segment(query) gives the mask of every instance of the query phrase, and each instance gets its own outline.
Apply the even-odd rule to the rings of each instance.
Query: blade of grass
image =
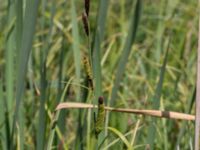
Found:
[[[132,146],[133,146],[136,138],[136,135],[138,131],[141,120],[139,120],[141,119],[137,120],[135,127],[132,134],[131,145]]]
[[[165,27],[164,24],[165,23],[164,20],[160,19],[158,25],[156,33],[156,38],[157,42],[155,42],[156,46],[156,51],[155,58],[156,62],[159,62],[162,48],[163,42],[163,37],[162,39]],[[164,0],[161,2],[159,13],[160,16],[165,17],[164,15],[166,10],[166,1]]]
[[[4,108],[6,108],[5,105],[5,101],[3,93],[3,87],[2,80],[2,76],[0,76],[0,142],[1,140],[0,144],[1,142],[0,146],[1,145],[0,149],[5,149],[9,148],[7,146],[6,131],[5,114],[6,109]]]
[[[102,148],[102,150],[107,150],[108,149],[115,144],[120,141],[120,137],[110,142],[109,144]],[[130,135],[133,131],[132,130],[124,134],[124,137],[126,137]],[[107,137],[108,137],[108,136],[107,135]]]
[[[195,150],[199,150],[199,144],[200,128],[200,14],[198,11],[199,25],[198,41],[198,45],[197,58],[198,56],[197,61],[197,78],[196,85],[197,89],[196,94],[196,112],[195,127]],[[200,8],[200,0],[198,2],[198,8]]]
[[[56,125],[57,125],[57,121],[59,117],[60,113],[60,111],[57,111],[55,114],[55,115],[52,121],[52,125],[48,141],[47,148],[49,150],[53,149],[52,148],[53,141],[55,133]],[[66,85],[63,91],[60,102],[63,102],[65,97],[66,92],[72,80],[72,77]]]
[[[20,51],[21,45],[22,36],[23,26],[23,1],[21,0],[17,0],[16,7],[16,47],[17,55],[19,51]],[[17,57],[19,56],[15,56]]]
[[[164,139],[158,142],[162,142],[163,148],[163,150],[168,150],[169,149],[169,145],[168,142],[169,144],[168,140],[169,139],[168,136],[167,132],[168,134],[167,124],[167,120],[166,119],[162,119],[160,125],[162,126],[161,129],[162,127],[161,134],[161,138]],[[161,101],[160,104],[160,109],[164,110],[162,109],[164,109],[163,99],[159,100]]]
[[[169,47],[170,43],[170,38],[167,39],[167,44],[166,53],[165,55],[163,64],[160,70],[159,82],[158,82],[157,86],[153,100],[153,109],[159,109],[160,103],[160,99],[162,91],[162,89],[164,78],[166,67],[168,56]],[[154,125],[156,124],[156,119],[153,119],[150,126],[148,132],[149,130],[148,134],[147,143],[149,144],[150,148],[150,149],[154,149],[154,142],[156,134],[156,130]]]
[[[78,119],[79,124],[78,125],[76,133],[77,137],[76,140],[75,149],[78,149],[83,150],[84,144],[84,140],[83,142],[84,136],[84,131],[86,130],[86,126],[85,117],[86,119],[85,113],[87,113],[82,110],[79,110]],[[83,86],[81,90],[81,97],[83,100],[81,101],[85,103],[87,100],[89,96],[90,91],[89,90],[87,87],[90,85],[88,85],[88,81],[87,76],[84,80]]]
[[[45,57],[46,55],[45,51],[48,51],[44,48],[48,47],[46,43],[44,47],[44,44],[42,47],[43,51],[40,51],[40,94],[41,92],[40,98],[39,115],[38,127],[36,134],[36,148],[37,150],[44,149],[44,138],[45,126],[46,118],[45,107],[46,89],[47,84],[46,81],[46,62]],[[42,3],[42,13],[45,13],[46,9],[47,1],[45,0]],[[41,29],[44,30],[45,22],[43,17],[41,20]],[[44,38],[44,34],[41,38],[42,43],[44,43],[46,42]]]
[[[94,39],[94,44],[92,46],[92,58],[93,62],[92,64],[93,68],[93,72],[95,83],[94,94],[95,92],[95,99],[94,104],[97,104],[97,100],[99,96],[102,96],[102,86],[101,63],[101,45],[104,35],[105,26],[106,22],[106,18],[109,4],[109,0],[100,0],[99,3],[98,14],[96,28]]]
[[[41,81],[40,79],[41,89],[40,103],[39,114],[39,119],[37,133],[37,150],[44,149],[45,141],[46,120],[47,115],[45,109],[45,103],[49,96],[49,93],[47,93],[47,80],[46,73],[47,75],[46,64],[47,58],[50,48],[51,43],[52,41],[52,37],[53,21],[55,13],[56,6],[55,1],[52,1],[51,6],[51,16],[49,22],[49,30],[48,35],[46,40],[43,36],[42,42],[45,43],[46,43],[43,48],[45,50],[41,51],[40,66],[40,71]],[[43,1],[43,13],[45,13],[45,12],[47,1]],[[44,18],[42,18],[42,30],[44,27]]]
[[[101,45],[104,35],[106,20],[108,10],[109,2],[111,1],[107,0],[99,0],[99,4],[96,28],[95,30],[94,39],[92,47],[92,66],[95,86],[94,89],[94,93],[95,97],[93,103],[93,104],[97,104],[97,100],[99,96],[102,96],[102,80],[101,63]],[[103,140],[105,135],[101,134],[100,135],[98,138],[98,146]]]
[[[109,103],[112,107],[114,105],[117,98],[117,94],[119,87],[120,83],[122,80],[123,73],[124,73],[128,58],[129,55],[133,44],[135,39],[139,23],[142,7],[142,0],[137,0],[135,5],[135,9],[132,15],[130,16],[132,17],[130,23],[130,25],[127,38],[126,39],[124,47],[119,61],[115,77],[114,83],[111,94],[111,98]],[[109,118],[109,113],[107,113],[106,122],[106,126],[108,126]],[[106,130],[106,134],[107,136],[107,132]]]
[[[55,134],[59,137],[58,138],[62,143],[62,147],[64,150],[68,150],[68,146],[67,143],[64,142],[64,139],[63,132],[61,132],[59,127],[57,126],[54,127],[54,125],[53,127],[56,129],[52,129],[50,130],[55,130],[54,133],[54,134],[57,133]],[[49,119],[52,119],[55,114],[54,113],[52,114],[50,109],[49,109],[47,105],[45,105],[45,108],[48,114]],[[54,147],[52,146],[51,145],[50,149],[54,149],[55,145]],[[53,142],[53,138],[51,136],[52,140],[52,144],[54,144]],[[50,125],[53,125],[53,122],[55,120],[52,120],[52,124]],[[47,148],[50,148],[48,146],[47,144]],[[59,148],[61,147],[59,146],[58,146]],[[56,123],[58,123],[57,121]],[[52,135],[51,133],[50,135]],[[56,144],[58,143],[54,143]]]
[[[64,39],[65,39],[64,36],[63,34],[63,36],[62,47],[60,52],[59,65],[59,73],[58,75],[59,77],[57,85],[58,84],[57,94],[58,92],[57,97],[57,103],[56,103],[57,105],[60,101],[62,96],[62,92],[63,88],[62,88],[63,72],[63,63],[65,59],[65,51],[64,51],[66,47],[66,43]],[[58,122],[58,127],[62,134],[63,132],[64,134],[66,126],[65,123],[65,118],[66,114],[65,111],[62,111],[62,112],[59,117]],[[60,140],[56,137],[60,137],[59,136],[57,133],[56,136],[55,141],[56,141]]]
[[[181,129],[178,135],[177,143],[176,144],[176,149],[180,149],[179,146],[182,138],[185,132],[186,128],[187,123],[186,125],[187,122],[183,122],[182,128]],[[188,106],[187,109],[186,113],[191,113],[193,104],[194,104],[196,93],[196,86],[193,90],[192,95],[187,106]]]
[[[5,77],[6,91],[6,103],[8,111],[8,119],[9,117],[8,124],[9,124],[8,128],[11,128],[12,121],[13,111],[10,111],[13,109],[14,103],[13,98],[14,92],[13,94],[14,88],[14,59],[15,45],[16,45],[15,40],[15,23],[16,19],[15,12],[15,3],[10,3],[12,2],[8,3],[8,26],[10,26],[9,31],[7,34],[6,49],[5,53],[6,59]],[[8,137],[11,135],[7,135]],[[9,130],[10,132],[10,129]]]
[[[80,71],[81,61],[80,63],[81,59],[80,52],[79,44],[80,46],[79,37],[79,33],[78,29],[77,20],[76,7],[74,1],[75,0],[71,0],[71,11],[72,25],[72,29],[73,45],[72,43],[74,56],[75,66],[76,80],[79,85],[80,79],[80,75],[81,77]],[[77,87],[76,94],[77,101],[81,100],[80,99],[80,89],[81,88]]]
[[[5,137],[7,149],[11,148],[10,147],[10,142],[9,144],[10,138],[10,132],[11,128],[10,126],[12,118],[11,119],[12,115],[12,114],[7,110],[13,106],[10,105],[12,105],[10,101],[6,100],[5,101],[5,108],[6,106],[5,113]],[[8,40],[10,36],[11,33],[13,32],[15,23],[16,22],[15,18],[11,20],[7,27],[6,27],[4,32],[5,32],[7,42],[6,40],[6,48],[8,48]],[[10,71],[9,66],[11,65],[7,64],[6,67],[6,74],[4,75],[8,75]],[[7,76],[5,83],[6,81],[5,85],[8,86],[10,81],[7,82],[7,80],[9,80]],[[7,58],[11,56],[6,56],[6,61],[7,61],[11,58]],[[6,91],[6,94],[10,93],[8,92],[10,91]],[[6,52],[6,55],[8,55],[8,52]],[[8,95],[7,97],[4,98],[8,99]],[[10,88],[12,87],[7,87]]]
[[[14,115],[14,119],[12,129],[11,143],[10,144],[12,149],[14,145],[14,135],[16,126],[16,122],[18,122],[18,115],[20,108],[20,104],[23,97],[24,87],[25,81],[25,77],[27,69],[28,60],[29,56],[32,46],[33,37],[35,32],[35,28],[37,15],[39,3],[39,0],[32,1],[30,1],[32,0],[26,1],[25,15],[23,25],[23,31],[22,36],[21,47],[19,52],[18,63],[17,79],[16,88],[16,106]]]
[[[122,55],[119,62],[116,74],[114,84],[112,91],[111,99],[110,101],[110,105],[113,106],[117,97],[117,93],[123,74],[125,70],[125,68],[128,58],[129,55],[132,47],[133,42],[134,42],[137,31],[138,26],[141,13],[142,5],[142,0],[137,0],[135,8],[135,11],[131,20],[130,28],[129,29],[127,38],[125,44],[122,54]]]
[[[17,0],[16,7],[15,5],[16,9],[16,58],[20,57],[19,56],[19,54],[18,56],[21,47],[22,41],[23,22],[23,1],[21,0]],[[22,150],[24,149],[24,142],[25,144],[24,139],[24,108],[22,107],[19,111],[19,123],[18,121],[19,126],[18,131],[19,129],[19,148]],[[19,63],[19,59],[17,59],[17,64]],[[23,105],[22,103],[21,105]]]
[[[118,136],[124,143],[126,146],[128,150],[131,150],[132,148],[131,144],[129,142],[126,138],[121,132],[114,128],[110,127],[108,127],[108,130],[112,131],[112,132]]]

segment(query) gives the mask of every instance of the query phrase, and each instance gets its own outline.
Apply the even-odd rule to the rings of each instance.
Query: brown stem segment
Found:
[[[150,116],[162,118],[177,119],[184,120],[193,121],[195,120],[195,116],[193,115],[182,113],[170,111],[151,110],[143,110],[137,109],[119,108],[108,107],[104,106],[105,110],[110,111],[125,113],[129,113],[145,115]],[[60,103],[56,108],[56,110],[71,108],[84,108],[89,109],[98,108],[98,106],[90,104],[82,103],[71,102],[68,102],[64,103]]]

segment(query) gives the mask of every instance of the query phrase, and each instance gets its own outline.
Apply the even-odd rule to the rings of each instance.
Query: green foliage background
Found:
[[[104,96],[106,100],[105,104],[115,107],[168,110],[194,114],[194,102],[196,74],[198,27],[197,29],[198,20],[197,1],[179,0],[107,0],[91,1],[89,18],[90,36],[86,36],[83,26],[81,17],[84,10],[84,0],[56,0],[52,1],[26,0],[0,0],[0,108],[0,149],[86,149],[90,149],[90,131],[93,125],[93,112],[85,110],[65,110],[58,112],[54,111],[57,105],[62,101],[84,102],[97,104],[98,96]],[[194,122],[187,122],[175,120],[159,119],[153,119],[149,117],[126,114],[110,113],[106,115],[105,127],[110,127],[100,134],[96,148],[105,149],[144,149],[149,147],[153,149],[193,149],[194,133]],[[87,83],[83,60],[84,55],[88,57],[92,63],[92,68],[94,87],[94,92],[87,88]]]

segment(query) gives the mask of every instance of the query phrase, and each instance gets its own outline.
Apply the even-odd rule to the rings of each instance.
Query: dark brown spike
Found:
[[[82,15],[82,19],[84,27],[84,29],[86,33],[87,36],[89,36],[89,27],[88,20],[87,16],[85,12],[83,12]]]
[[[89,76],[87,76],[89,86],[93,92],[94,89],[93,82],[93,81]]]
[[[100,104],[103,104],[104,101],[104,97],[102,96],[100,96],[98,100],[99,105]]]
[[[90,0],[85,0],[85,10],[87,17],[89,16],[90,4]]]

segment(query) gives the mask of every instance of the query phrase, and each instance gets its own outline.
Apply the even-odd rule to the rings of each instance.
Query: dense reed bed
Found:
[[[110,149],[129,149],[140,150],[159,149],[166,150],[171,149],[198,150],[198,134],[195,135],[195,111],[199,112],[199,108],[195,110],[195,102],[196,94],[199,95],[199,84],[196,80],[199,71],[197,71],[198,27],[199,14],[197,1],[163,0],[101,0],[97,1],[85,0],[56,0],[52,1],[26,0],[15,0],[11,1],[1,1],[0,10],[0,65],[1,69],[0,84],[0,149],[16,149],[20,150],[35,149],[39,150],[48,149]],[[57,109],[63,104],[67,104],[67,109]],[[196,133],[199,133],[198,122],[196,119]]]

